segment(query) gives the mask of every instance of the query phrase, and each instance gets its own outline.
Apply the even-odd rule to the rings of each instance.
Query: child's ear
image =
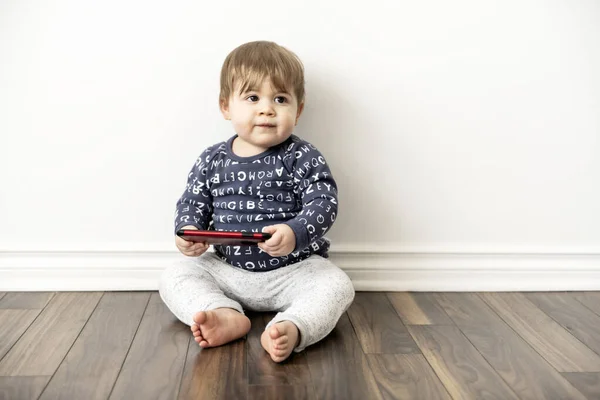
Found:
[[[219,104],[221,112],[226,120],[231,120],[229,111],[228,100],[224,99],[220,99],[219,102]]]
[[[297,125],[301,114],[302,114],[304,107],[304,102],[302,102],[298,107],[297,114],[295,122],[295,125]]]

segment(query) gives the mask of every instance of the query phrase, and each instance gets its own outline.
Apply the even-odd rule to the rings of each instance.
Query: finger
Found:
[[[184,254],[189,251],[189,249],[184,247],[178,246],[179,251]]]
[[[282,255],[283,255],[283,253],[279,247],[271,247],[266,250],[266,251],[268,254],[274,257],[278,257]]]
[[[186,247],[188,246],[188,242],[178,237],[177,236],[175,240],[178,247]]]
[[[194,251],[190,251],[186,253],[183,253],[187,256],[192,257],[197,257],[201,255],[206,251],[204,250],[198,250]]]
[[[193,242],[190,246],[186,248],[186,251],[191,252],[195,252],[205,247],[204,243],[198,242]]]
[[[197,255],[200,255],[206,252],[208,249],[207,247],[203,247],[197,250],[196,251]]]
[[[190,252],[194,255],[192,256],[198,256],[204,253],[208,249],[204,248],[197,248],[193,250]]]
[[[259,243],[258,245],[260,249],[267,253],[271,255],[271,251],[272,251],[270,246],[269,246],[264,243]]]
[[[260,249],[267,253],[270,253],[271,249],[271,247],[263,243],[259,243],[258,245]]]
[[[272,225],[270,225],[262,228],[262,232],[272,234],[276,232],[277,230],[276,226]]]
[[[265,246],[264,247],[272,250],[280,245],[279,240],[276,238],[272,238],[264,242],[258,243],[263,246]]]
[[[271,247],[275,247],[279,245],[281,242],[283,238],[282,234],[279,232],[275,232],[271,238],[264,243]]]

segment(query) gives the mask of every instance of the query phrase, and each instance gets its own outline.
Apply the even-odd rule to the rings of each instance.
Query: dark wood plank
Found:
[[[430,400],[443,399],[452,399],[422,354],[368,354],[367,358],[384,399],[426,399]]]
[[[1,360],[31,324],[42,310],[29,310],[7,309],[0,309],[0,360]]]
[[[376,382],[365,355],[362,350],[346,312],[341,317],[333,331],[321,341],[307,348],[305,352],[311,374],[315,394],[318,399],[343,399],[347,400],[382,399],[381,395]]]
[[[85,399],[105,399],[109,396],[140,322],[151,293],[124,292],[126,293],[105,293],[86,325],[40,397],[41,400],[60,398]]]
[[[580,302],[588,308],[598,315],[600,315],[600,292],[571,292],[570,294]]]
[[[403,322],[407,325],[452,325],[453,323],[439,304],[435,300],[432,293],[420,293],[398,292],[396,293],[387,293],[388,298]]]
[[[125,400],[134,399],[175,399],[178,393],[189,343],[192,337],[189,327],[178,320],[163,303],[158,293],[153,292],[128,354],[110,397],[111,400],[121,399]]]
[[[600,317],[583,305],[573,297],[566,293],[530,293],[525,296],[548,315],[587,346],[598,354],[600,354]],[[600,364],[598,369],[600,372]]]
[[[0,376],[0,400],[37,399],[40,394],[50,379],[50,376],[42,376],[12,377]]]
[[[54,292],[10,292],[0,300],[0,309],[43,309],[54,295]]]
[[[371,353],[388,354],[405,354],[418,353],[419,351],[417,347],[400,318],[384,293],[362,292],[357,293],[353,302],[348,311],[348,315],[351,321],[363,350],[367,354]]]
[[[458,399],[515,399],[519,398],[513,392],[460,331],[457,327],[437,325],[425,326],[410,325],[408,328],[426,358],[452,397]]]
[[[503,321],[496,314],[480,297],[473,293],[442,293],[436,294],[436,298],[464,334],[475,347],[521,399],[533,399],[552,398],[578,400],[585,399],[582,395]]]
[[[531,302],[521,293],[483,293],[482,297],[508,324],[556,369],[560,372],[591,372],[600,371],[600,357],[568,332]]]
[[[590,372],[586,373],[562,373],[563,376],[568,380],[582,393],[590,400],[595,400],[600,399],[600,373],[596,372]]]
[[[273,362],[269,355],[263,348],[260,342],[260,338],[268,322],[274,317],[275,313],[249,313],[248,316],[251,320],[251,328],[247,338],[248,375],[249,385],[296,385],[300,387],[310,385],[311,377],[306,358],[304,353],[294,353],[283,363],[277,363]]]
[[[89,292],[81,293],[74,292],[56,294],[40,314],[36,320],[21,337],[0,363],[0,376],[41,376],[52,375],[56,370],[77,337],[102,296],[102,292]]]
[[[288,400],[316,400],[313,390],[311,386],[270,385],[266,386],[262,385],[252,385],[248,387],[248,400],[279,400],[283,399]]]
[[[225,400],[234,399],[247,399],[248,382],[246,366],[246,342],[243,338],[222,346],[202,350],[194,340],[190,341],[178,399],[221,399]]]

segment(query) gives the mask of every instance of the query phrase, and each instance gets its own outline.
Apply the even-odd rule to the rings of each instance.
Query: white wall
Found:
[[[304,60],[307,76],[307,105],[296,133],[317,145],[326,156],[340,185],[341,206],[339,218],[330,235],[334,251],[487,254],[567,254],[600,256],[600,3],[595,0],[421,1],[371,1],[359,7],[340,0],[309,2],[228,2],[110,0],[101,2],[4,0],[0,6],[0,256],[55,252],[173,251],[172,224],[174,204],[184,188],[186,175],[201,149],[234,134],[216,108],[220,67],[227,53],[242,42],[263,39],[275,41],[295,51]],[[49,235],[31,235],[32,227],[48,229]],[[140,234],[126,232],[134,227]]]

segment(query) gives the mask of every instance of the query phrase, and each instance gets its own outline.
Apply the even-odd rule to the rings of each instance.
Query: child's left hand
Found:
[[[291,253],[294,249],[296,245],[296,239],[293,231],[287,224],[279,224],[263,227],[262,232],[269,233],[273,236],[265,242],[258,243],[259,247],[273,257],[285,256]]]

